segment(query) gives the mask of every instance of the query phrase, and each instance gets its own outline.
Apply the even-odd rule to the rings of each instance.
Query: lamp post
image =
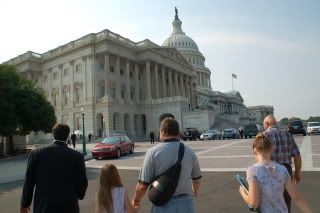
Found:
[[[83,123],[82,121],[83,127],[83,155],[87,155],[86,148],[86,142],[85,138],[86,138],[85,134],[84,119],[85,113],[84,115],[83,106],[81,109],[82,117],[82,119]]]

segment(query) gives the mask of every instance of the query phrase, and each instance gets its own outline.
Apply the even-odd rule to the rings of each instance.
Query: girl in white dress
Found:
[[[100,177],[100,181],[99,190],[97,194],[96,203],[96,213],[134,213],[136,212],[129,201],[128,194],[125,188],[123,187],[118,170],[114,165],[110,164],[106,164],[101,170]]]

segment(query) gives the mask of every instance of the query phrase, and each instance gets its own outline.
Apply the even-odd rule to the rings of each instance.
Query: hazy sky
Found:
[[[134,41],[139,41],[147,38],[160,45],[171,34],[174,15],[174,6],[178,7],[183,30],[186,34],[195,40],[206,59],[206,66],[212,70],[211,81],[214,90],[226,91],[232,88],[231,73],[237,74],[238,78],[235,82],[235,89],[239,90],[244,99],[247,106],[258,105],[273,105],[275,109],[275,114],[279,119],[286,116],[296,116],[304,118],[320,114],[320,1],[294,0],[202,0],[161,0],[157,1],[147,0],[50,0],[0,0],[0,24],[1,28],[0,39],[0,63],[8,60],[29,50],[42,53],[88,34],[108,29]]]

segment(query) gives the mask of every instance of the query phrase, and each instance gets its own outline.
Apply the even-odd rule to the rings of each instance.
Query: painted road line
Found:
[[[214,147],[210,149],[204,151],[196,152],[197,157],[198,156],[212,151],[227,147],[229,147],[235,144],[241,143],[247,140],[241,140],[239,141],[238,141],[231,143],[216,147]]]
[[[313,170],[313,166],[312,151],[312,146],[310,137],[304,137],[303,141],[300,147],[300,151],[302,159],[302,170],[307,171]]]
[[[197,156],[198,159],[208,159],[223,158],[253,158],[253,155],[236,155],[234,156]]]

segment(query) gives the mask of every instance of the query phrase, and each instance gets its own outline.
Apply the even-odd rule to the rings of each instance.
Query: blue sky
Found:
[[[19,1],[15,0],[0,0],[0,25],[7,31],[2,31],[0,38],[0,63],[30,50],[40,53],[44,52],[90,33],[108,29],[134,41],[139,41],[147,38],[160,45],[170,35],[172,28],[171,23],[174,17],[174,5],[179,8],[179,16],[183,23],[182,27],[185,33],[195,40],[206,59],[206,66],[212,70],[211,82],[214,90],[226,91],[231,89],[231,73],[237,74],[238,78],[235,82],[235,89],[239,90],[245,100],[246,106],[259,105],[273,105],[275,109],[275,114],[278,118],[296,116],[304,118],[311,116],[320,115],[320,69],[320,1],[274,0],[220,0],[196,1],[192,0],[158,1],[137,0],[133,1],[115,0],[58,0],[54,1],[40,0]]]

